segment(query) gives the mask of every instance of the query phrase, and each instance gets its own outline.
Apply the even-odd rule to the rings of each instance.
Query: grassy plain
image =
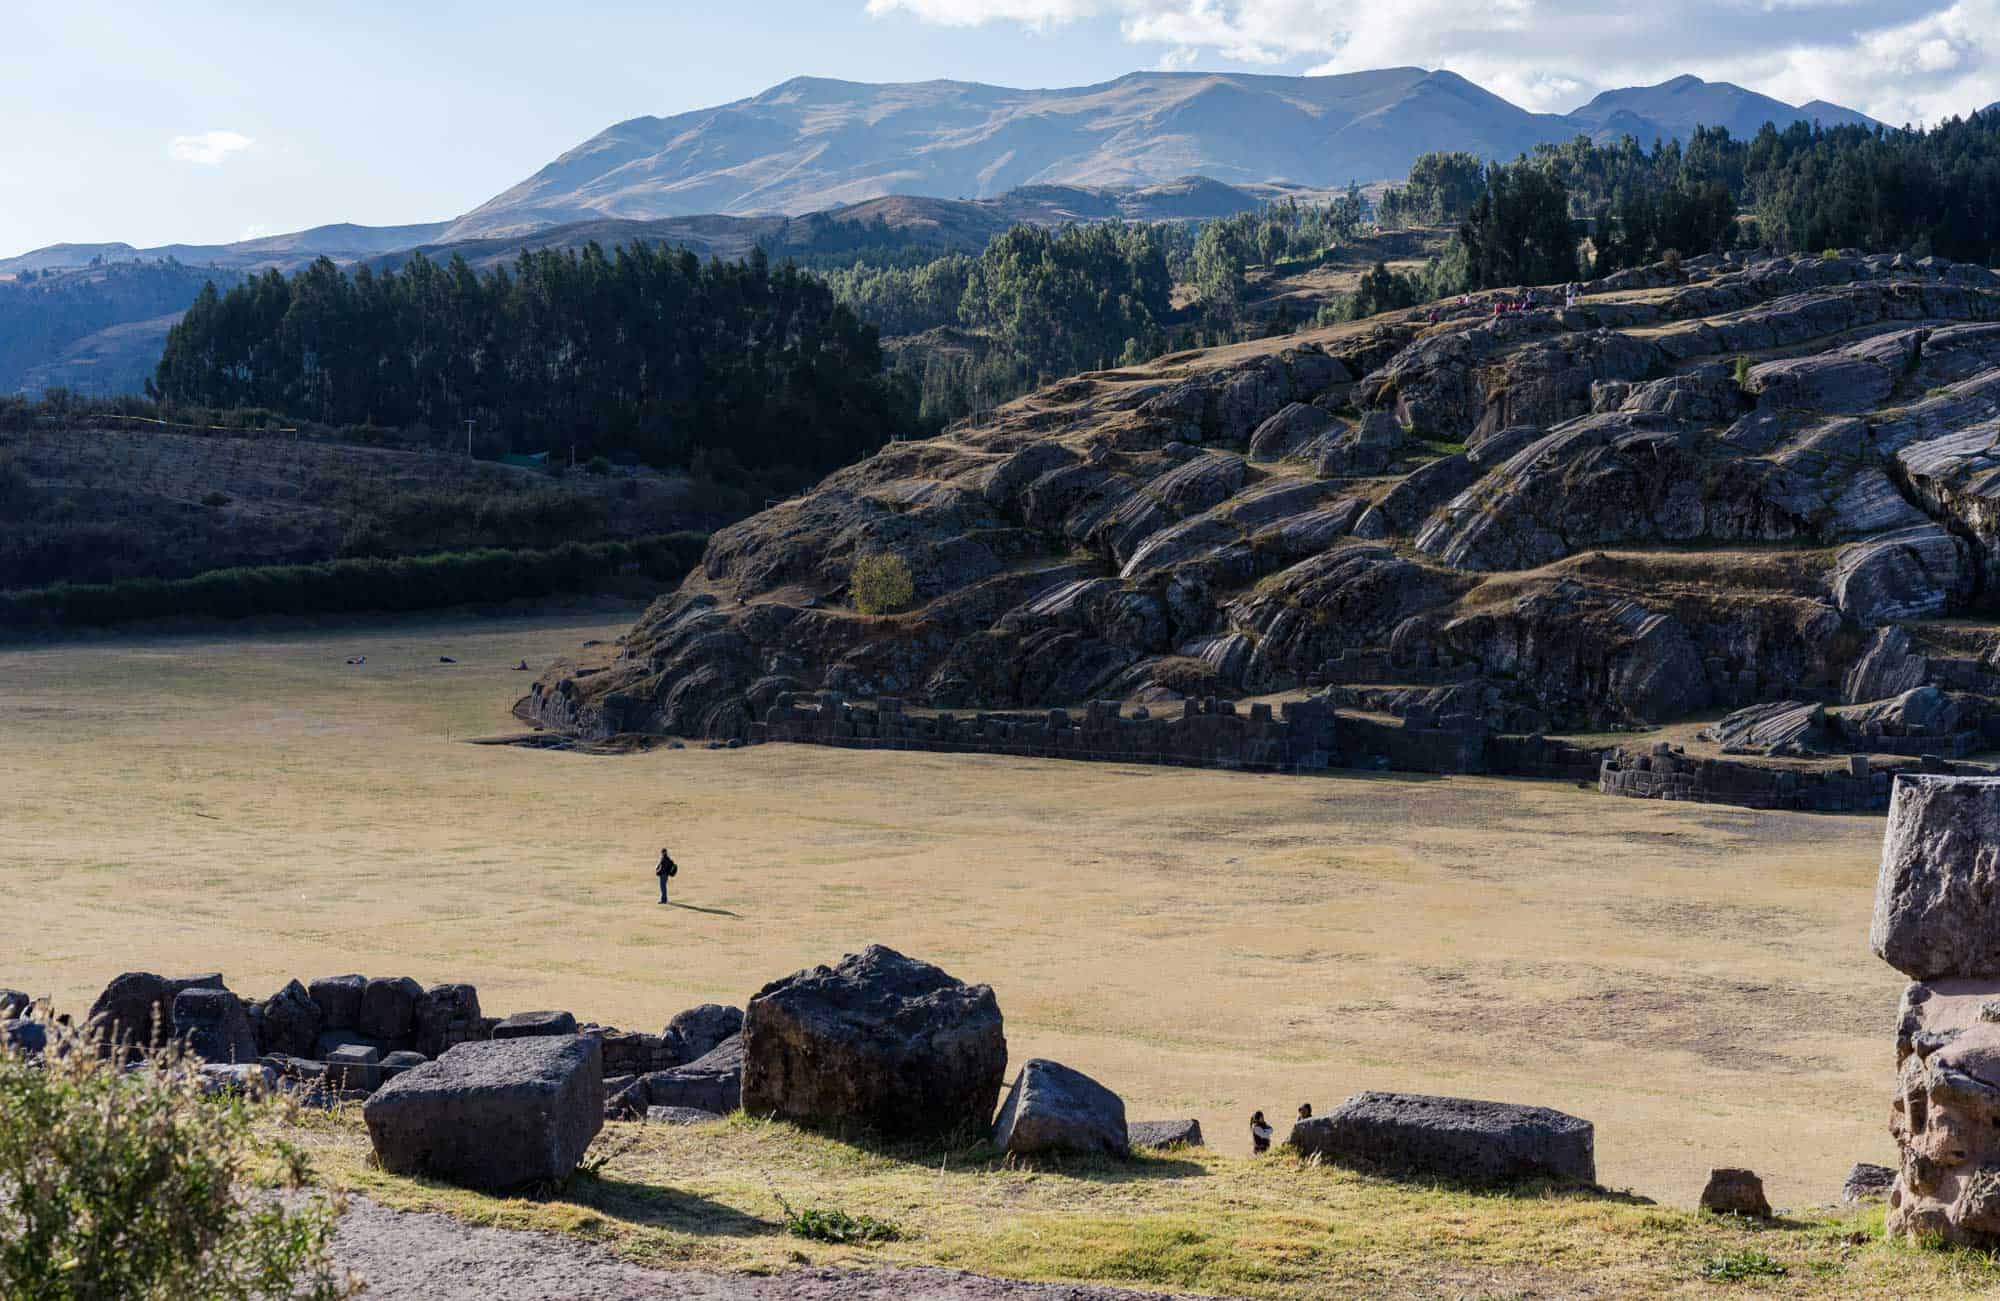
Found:
[[[559,1005],[606,1023],[649,1030],[699,1000],[742,1001],[768,979],[879,940],[997,988],[1015,1057],[1055,1056],[1118,1088],[1135,1118],[1199,1116],[1213,1149],[1192,1166],[1216,1178],[1092,1182],[1090,1213],[1116,1218],[1180,1196],[1161,1224],[1245,1197],[1246,1234],[1270,1234],[1279,1209],[1246,1190],[1247,1115],[1329,1107],[1359,1088],[1406,1089],[1545,1103],[1595,1120],[1602,1182],[1674,1208],[1690,1206],[1710,1165],[1751,1165],[1782,1208],[1830,1202],[1853,1160],[1889,1161],[1890,1031],[1900,979],[1864,947],[1881,821],[1617,801],[1561,783],[1382,775],[1309,778],[783,746],[606,757],[463,744],[514,727],[507,710],[530,676],[513,670],[621,631],[626,619],[601,612],[535,620],[411,622],[339,630],[0,646],[0,979],[78,1010],[120,969],[222,969],[235,989],[260,996],[288,979],[347,971],[475,981],[489,1013]],[[1051,1208],[998,1184],[979,1238],[1021,1272],[1072,1273],[1074,1226],[1022,1257]],[[780,1158],[756,1126],[733,1130],[736,1168],[709,1172],[722,1200],[757,1167],[798,1175],[821,1157]],[[662,844],[683,864],[676,907],[657,907],[649,867]],[[1331,1231],[1353,1177],[1323,1172],[1327,1200],[1297,1211]],[[686,1135],[666,1135],[662,1170],[686,1172]],[[1578,1215],[1642,1216],[1668,1213],[1591,1202]],[[955,1258],[932,1234],[904,1254]]]

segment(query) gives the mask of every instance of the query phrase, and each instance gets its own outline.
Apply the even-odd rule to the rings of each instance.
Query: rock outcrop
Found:
[[[750,1000],[744,1013],[741,1106],[754,1115],[826,1121],[858,1121],[889,1137],[932,1134],[964,1128],[985,1129],[995,1112],[1008,1056],[1001,1013],[990,986],[964,984],[937,968],[876,944],[832,967],[811,968],[771,983]]]
[[[1897,1027],[1898,1081],[1889,1125],[1900,1155],[1887,1222],[1890,1235],[1991,1249],[2000,1245],[2000,902],[1996,902],[1996,868],[2000,866],[2000,778],[1904,777],[1895,783],[1869,941],[1875,954],[1915,980],[1904,992]]]
[[[541,726],[593,736],[648,731],[749,739],[784,693],[901,697],[912,709],[992,709],[1239,696],[1338,681],[1348,685],[1462,683],[1489,727],[1530,732],[1630,724],[1764,702],[1871,703],[1926,684],[1957,691],[1931,628],[1905,626],[1984,608],[2000,546],[2000,458],[1987,450],[2000,419],[2000,291],[1984,269],[1890,258],[1731,256],[1590,285],[1576,308],[1494,320],[1485,302],[1426,310],[1071,379],[927,441],[894,443],[800,496],[716,533],[700,566],[617,644],[552,668],[518,710]],[[913,608],[887,617],[853,611],[846,583],[858,558],[898,555],[914,575]],[[1986,631],[1969,657],[2000,663],[2000,637]]]

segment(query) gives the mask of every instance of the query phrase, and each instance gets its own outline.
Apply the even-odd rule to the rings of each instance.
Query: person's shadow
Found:
[[[697,913],[722,916],[740,920],[740,915],[726,909],[701,907],[676,901],[669,901],[668,906]]]

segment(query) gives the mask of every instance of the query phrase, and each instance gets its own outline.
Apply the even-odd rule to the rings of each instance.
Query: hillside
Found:
[[[0,591],[61,582],[98,583],[137,578],[176,579],[219,568],[313,563],[341,557],[423,554],[483,547],[546,548],[568,541],[633,538],[719,523],[683,480],[651,473],[605,476],[580,473],[557,479],[541,472],[435,451],[384,448],[265,432],[229,434],[80,420],[29,429],[0,429],[0,508],[9,526],[0,532]]]
[[[1829,104],[1801,110],[1732,85],[1683,76],[1658,86],[1609,92],[1571,115],[1531,114],[1450,71],[1398,68],[1325,77],[1149,72],[1081,88],[1022,90],[952,81],[878,85],[799,77],[746,100],[665,118],[639,117],[610,127],[451,224],[443,240],[493,238],[590,219],[652,219],[703,212],[747,215],[831,208],[890,193],[981,199],[1032,186],[1147,188],[1195,173],[1236,187],[1281,183],[1320,189],[1403,176],[1416,156],[1459,149],[1499,160],[1582,133],[1605,139],[1629,133],[1645,143],[1686,136],[1696,124],[1727,125],[1738,136],[1815,117],[1830,125],[1867,119]]]
[[[1073,378],[931,441],[895,444],[801,496],[715,534],[703,565],[641,620],[603,673],[554,672],[534,702],[542,723],[589,733],[632,729],[734,735],[786,690],[885,693],[948,709],[1253,695],[1332,681],[1384,711],[1465,714],[1507,733],[1623,726],[1780,698],[1872,702],[1923,683],[2000,695],[2000,679],[1982,666],[2000,644],[1986,623],[1999,544],[1988,447],[2000,414],[2000,279],[1981,267],[1862,256],[1702,259],[1592,283],[1576,307],[1495,316],[1487,294],[1434,320],[1423,310]],[[899,555],[915,577],[915,608],[890,618],[854,613],[847,580],[859,556]]]

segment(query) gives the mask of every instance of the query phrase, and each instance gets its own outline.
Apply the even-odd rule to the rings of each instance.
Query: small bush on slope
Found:
[[[276,1106],[237,1096],[203,1096],[199,1063],[169,1048],[128,1070],[65,1026],[49,1024],[47,1051],[35,1058],[13,1047],[0,1047],[0,1296],[55,1301],[299,1298],[324,1301],[351,1295],[351,1287],[334,1279],[327,1250],[339,1206],[320,1196],[282,1202],[258,1184],[298,1188],[309,1174],[302,1153],[258,1124]]]

